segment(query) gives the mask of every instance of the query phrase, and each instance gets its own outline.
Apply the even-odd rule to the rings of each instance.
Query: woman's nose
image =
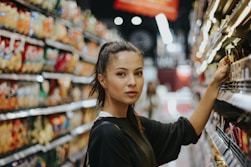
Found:
[[[135,85],[136,83],[136,79],[134,75],[129,75],[128,78],[128,84],[131,85]]]

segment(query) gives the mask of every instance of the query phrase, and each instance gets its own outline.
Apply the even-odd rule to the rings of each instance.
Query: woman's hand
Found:
[[[213,79],[213,81],[219,85],[220,85],[229,79],[230,62],[229,58],[228,57],[228,56],[226,56],[222,58],[219,63]]]

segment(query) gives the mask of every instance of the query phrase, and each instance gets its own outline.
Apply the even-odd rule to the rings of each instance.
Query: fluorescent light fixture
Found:
[[[142,19],[138,16],[134,16],[133,18],[132,16],[131,23],[134,25],[140,25],[142,23]]]
[[[114,20],[114,24],[117,25],[122,25],[123,23],[123,18],[121,17],[115,17]]]
[[[169,44],[173,42],[173,37],[170,31],[169,25],[168,21],[166,17],[163,13],[161,13],[157,15],[156,14],[155,19],[157,23],[158,29],[159,29],[160,35],[164,44]]]

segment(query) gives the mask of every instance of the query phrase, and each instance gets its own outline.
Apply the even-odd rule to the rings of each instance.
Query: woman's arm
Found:
[[[230,64],[227,56],[225,56],[219,63],[218,67],[214,76],[212,80],[208,86],[205,92],[205,93],[199,103],[194,112],[191,116],[189,120],[198,135],[201,134],[208,120],[214,104],[218,94],[218,92],[222,83],[226,81],[228,78],[229,64]]]

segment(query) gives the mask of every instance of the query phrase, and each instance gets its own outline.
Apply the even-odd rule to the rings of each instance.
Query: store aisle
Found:
[[[176,121],[180,116],[189,117],[189,116],[193,111],[194,107],[196,103],[195,99],[194,99],[192,94],[189,89],[184,89],[180,91],[176,92],[167,92],[161,88],[160,88],[159,92],[161,99],[162,105],[162,109],[163,110],[158,113],[158,120],[162,122],[169,122]],[[167,164],[162,165],[161,167],[193,167],[192,157],[192,149],[193,145],[188,145],[190,146],[183,146],[179,155],[177,159]]]
[[[159,85],[156,87],[156,91],[161,101],[157,104],[162,106],[157,108],[159,109],[154,111],[151,118],[158,121],[165,123],[173,122],[177,120],[180,116],[187,117],[187,119],[194,110],[195,105],[196,106],[197,102],[193,94],[189,88],[184,88],[178,91],[174,92],[169,92],[166,87],[166,86]],[[192,154],[193,156],[192,149],[193,145],[192,144],[188,146],[183,146],[179,155],[177,159],[167,164],[162,165],[161,167],[194,167],[193,159]],[[147,117],[148,115],[147,111],[142,110],[143,107],[141,105],[146,105],[146,100],[145,103],[139,102],[141,103],[136,104],[135,108],[139,113],[139,114]],[[140,99],[141,102],[145,99]]]

